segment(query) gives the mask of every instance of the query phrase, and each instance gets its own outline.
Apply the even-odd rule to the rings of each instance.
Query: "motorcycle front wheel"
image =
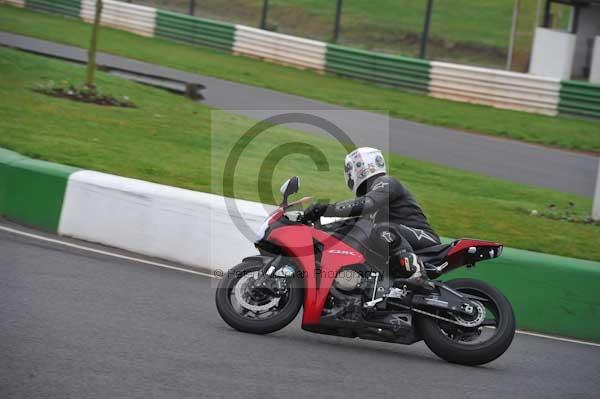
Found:
[[[284,292],[275,296],[262,292],[254,286],[261,273],[262,263],[254,261],[245,261],[228,271],[220,282],[215,295],[217,310],[224,321],[236,330],[256,334],[267,334],[280,330],[292,322],[298,313],[303,303],[303,290],[300,278],[292,278],[287,280]]]
[[[443,320],[423,315],[419,315],[417,324],[420,332],[427,346],[437,355],[447,361],[454,363],[473,366],[484,364],[493,361],[504,353],[509,347],[514,337],[516,325],[514,314],[511,304],[500,291],[488,284],[478,280],[470,279],[455,279],[445,283],[448,287],[465,294],[470,294],[483,299],[480,303],[485,310],[485,319],[476,327],[469,328],[461,327]],[[448,312],[439,312],[438,316],[450,319],[457,317]]]

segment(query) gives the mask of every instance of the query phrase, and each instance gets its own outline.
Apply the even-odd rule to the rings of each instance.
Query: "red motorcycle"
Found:
[[[424,293],[407,281],[389,275],[388,258],[370,250],[368,231],[353,219],[323,225],[310,223],[304,220],[302,211],[292,209],[311,201],[310,196],[288,204],[288,197],[299,190],[299,177],[292,177],[282,187],[283,201],[279,208],[269,216],[260,229],[255,244],[261,255],[246,258],[224,275],[216,292],[217,309],[224,321],[237,330],[257,334],[267,334],[281,329],[294,320],[303,304],[302,329],[323,334],[404,344],[410,344],[423,340],[434,353],[447,361],[467,365],[480,365],[496,359],[508,349],[515,334],[515,319],[511,305],[500,291],[486,283],[474,279],[434,280],[443,274],[462,266],[472,267],[477,262],[501,256],[502,244],[480,240],[464,239],[427,248],[417,252],[435,286],[435,290]]]

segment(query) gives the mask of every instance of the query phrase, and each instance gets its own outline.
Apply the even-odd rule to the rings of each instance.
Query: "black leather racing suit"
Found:
[[[328,205],[324,212],[324,216],[337,217],[368,217],[373,223],[373,229],[371,235],[371,241],[378,252],[386,251],[390,257],[398,259],[406,253],[411,253],[417,250],[441,244],[439,237],[429,224],[421,208],[411,193],[394,177],[387,175],[379,175],[369,179],[360,186],[356,198]]]

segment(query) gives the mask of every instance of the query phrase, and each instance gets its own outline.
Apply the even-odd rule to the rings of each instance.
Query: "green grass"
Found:
[[[52,81],[58,84],[82,84],[84,75],[84,67],[4,48],[0,49],[0,146],[40,159],[207,192],[222,193],[222,176],[226,159],[233,145],[253,121],[216,110],[160,90],[140,85],[99,72],[96,81],[102,91],[117,96],[127,96],[139,107],[130,109],[85,104],[46,96],[32,91],[38,84]],[[513,183],[393,155],[388,158],[392,174],[400,178],[419,199],[434,226],[440,234],[450,237],[468,236],[501,241],[510,246],[600,261],[600,247],[591,245],[600,233],[599,225],[583,225],[529,216],[527,211],[544,208],[550,203],[563,205],[573,200],[577,213],[586,213],[591,207],[591,199]],[[274,128],[253,141],[245,151],[236,170],[235,195],[240,198],[273,202],[280,182],[294,174],[300,175],[304,183],[300,194],[332,199],[343,199],[350,195],[344,184],[341,172],[345,150],[340,144],[327,139],[282,128]],[[305,155],[295,154],[265,163],[266,154],[274,148],[287,143],[304,143],[320,150],[329,162],[329,167],[322,171]],[[262,165],[274,169],[274,179],[258,182],[258,172]]]
[[[476,40],[481,43],[501,47],[507,47],[513,7],[513,2],[509,0],[487,0],[484,5],[478,0],[436,1],[432,19],[432,28],[445,28],[445,37],[452,41],[472,42]],[[372,29],[391,35],[406,32],[420,33],[423,27],[423,23],[426,1],[402,0],[345,0],[343,4],[342,25],[344,35],[356,36]],[[331,37],[336,0],[270,0],[269,21],[284,30],[292,30],[316,35],[321,38]],[[207,15],[234,22],[244,23],[251,26],[257,26],[262,8],[263,2],[255,0],[203,0],[197,10],[197,16]],[[154,6],[184,13],[188,12],[189,0],[134,0],[134,3]],[[531,15],[535,10],[535,0],[526,0],[522,11],[524,19],[531,19]]]
[[[511,25],[514,0],[443,0],[434,2],[432,17],[429,50],[430,57],[458,62],[471,62],[482,65],[504,66],[505,62]],[[423,26],[426,1],[404,0],[345,0],[343,4],[340,43],[394,53],[417,56],[419,48],[419,39]],[[270,0],[268,25],[276,31],[329,41],[332,37],[336,0]],[[196,9],[195,15],[254,26],[259,23],[263,2],[259,0],[203,0]],[[537,0],[521,0],[516,51],[526,53],[516,61],[520,68],[526,62],[531,44]],[[189,0],[133,0],[138,4],[143,4],[185,13],[189,12]],[[556,3],[553,7],[555,26],[564,26],[570,15],[570,8]]]
[[[385,88],[353,80],[285,67],[248,58],[234,56],[210,49],[181,44],[166,40],[146,38],[118,30],[102,28],[99,47],[103,51],[184,70],[307,97],[352,108],[370,109],[376,111],[387,112],[392,116],[424,123],[562,148],[600,153],[600,122],[573,118],[551,117],[436,99],[421,95],[406,93],[396,89]],[[0,6],[0,29],[82,47],[87,47],[91,27],[83,22],[6,6]]]

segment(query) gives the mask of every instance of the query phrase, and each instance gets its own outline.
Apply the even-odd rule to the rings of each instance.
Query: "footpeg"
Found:
[[[374,307],[377,303],[382,302],[384,298],[377,298],[377,299],[370,301],[366,302],[364,305],[365,308],[369,308]]]
[[[404,288],[400,288],[394,287],[390,288],[389,292],[386,296],[389,298],[402,299],[406,297],[408,293],[406,285],[402,287]]]

